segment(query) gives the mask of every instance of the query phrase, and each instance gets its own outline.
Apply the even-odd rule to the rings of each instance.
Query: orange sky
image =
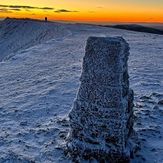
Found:
[[[114,22],[163,22],[163,0],[124,0],[123,1],[117,0],[78,0],[71,0],[71,2],[67,0],[45,0],[47,1],[39,0],[28,0],[28,2],[24,0],[16,0],[18,1],[12,0],[1,0],[0,5],[0,18],[2,19],[6,17],[16,17],[27,18],[44,19],[45,16],[47,16],[49,20],[53,20],[86,21],[91,21]]]

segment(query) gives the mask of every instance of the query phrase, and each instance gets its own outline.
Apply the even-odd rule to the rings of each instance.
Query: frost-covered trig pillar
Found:
[[[114,163],[127,162],[129,161],[130,153],[134,150],[135,146],[133,140],[133,139],[137,140],[135,134],[133,130],[133,91],[129,89],[128,72],[127,62],[129,53],[129,48],[127,42],[122,38],[109,38],[93,37],[89,37],[87,41],[86,52],[83,61],[83,66],[82,73],[80,78],[81,82],[76,99],[75,99],[73,107],[69,115],[71,127],[68,142],[68,147],[71,153],[75,157],[83,157],[84,159],[88,159],[92,157],[96,158],[100,163]]]

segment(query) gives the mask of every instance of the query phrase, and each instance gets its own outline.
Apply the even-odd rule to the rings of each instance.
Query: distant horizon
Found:
[[[148,2],[141,0],[143,1],[131,0],[133,1],[127,0],[122,1],[116,0],[81,0],[83,1],[77,0],[73,1],[61,0],[63,1],[58,0],[54,1],[50,0],[42,1],[44,0],[34,0],[36,1],[30,0],[26,1],[18,0],[8,0],[6,3],[6,0],[1,0],[0,5],[0,18],[11,17],[15,17],[20,18],[29,17],[33,19],[42,19],[47,16],[49,20],[66,21],[89,22],[136,22],[163,23],[163,0],[148,0]]]
[[[142,25],[155,28],[161,30],[163,30],[163,23],[161,22],[162,23],[158,22],[123,22],[109,21],[111,22],[107,21],[109,22],[104,21],[106,22],[100,21],[82,21],[78,20],[80,21],[72,20],[47,20],[53,22],[66,23],[70,23],[74,24],[79,23],[86,24],[101,25],[111,25],[126,24],[135,24]],[[27,17],[21,18],[12,17],[8,17],[8,18],[15,19],[29,19],[43,21],[45,20],[45,18],[41,19],[35,19]],[[7,17],[5,18],[0,18],[0,21],[2,21],[7,18]]]
[[[141,21],[143,22],[139,21],[135,22],[131,21],[101,21],[85,20],[62,20],[48,19],[48,21],[57,22],[61,22],[72,23],[70,22],[75,23],[89,23],[89,24],[91,23],[96,24],[100,23],[105,24],[109,24],[107,23],[111,24],[117,23],[124,24],[122,23],[126,24],[130,23],[131,24],[142,24],[140,23],[145,24],[159,24],[163,25],[163,22],[145,22]],[[6,19],[6,18],[17,19],[27,19],[40,20],[44,21],[45,19],[45,17],[41,18],[43,19],[40,18],[40,19],[28,17],[10,17],[6,16],[8,17],[0,17],[0,21],[2,21]]]

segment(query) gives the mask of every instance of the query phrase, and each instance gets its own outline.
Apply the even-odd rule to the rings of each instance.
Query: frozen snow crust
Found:
[[[69,33],[69,31],[63,28],[63,26],[56,23],[41,21],[29,19],[22,19],[6,18],[5,20],[0,23],[0,61],[1,61],[11,53],[14,53],[20,50],[29,48],[30,47],[43,43],[51,39],[57,38],[61,38],[67,36]]]
[[[13,55],[7,60],[0,62],[0,163],[22,163],[26,162],[33,163],[72,163],[72,158],[66,153],[66,141],[70,126],[68,116],[80,84],[79,80],[81,73],[82,62],[85,52],[86,41],[89,36],[108,37],[114,37],[121,36],[130,44],[130,56],[128,61],[130,78],[130,88],[134,90],[134,116],[134,129],[137,131],[141,149],[136,152],[133,159],[130,159],[130,163],[162,163],[163,159],[163,122],[162,118],[163,114],[163,46],[163,36],[154,34],[140,33],[90,25],[78,24],[58,24],[72,34],[65,37],[56,38],[28,49],[20,50]],[[78,160],[82,163],[100,163],[91,157],[89,160]],[[33,37],[32,32],[30,37]]]

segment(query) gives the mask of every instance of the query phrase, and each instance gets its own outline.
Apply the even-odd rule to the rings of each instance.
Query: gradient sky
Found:
[[[114,22],[163,22],[163,0],[70,0],[45,0],[9,0],[0,0],[0,18],[11,17],[31,18],[42,19],[46,16],[51,20],[60,20],[91,21]]]

